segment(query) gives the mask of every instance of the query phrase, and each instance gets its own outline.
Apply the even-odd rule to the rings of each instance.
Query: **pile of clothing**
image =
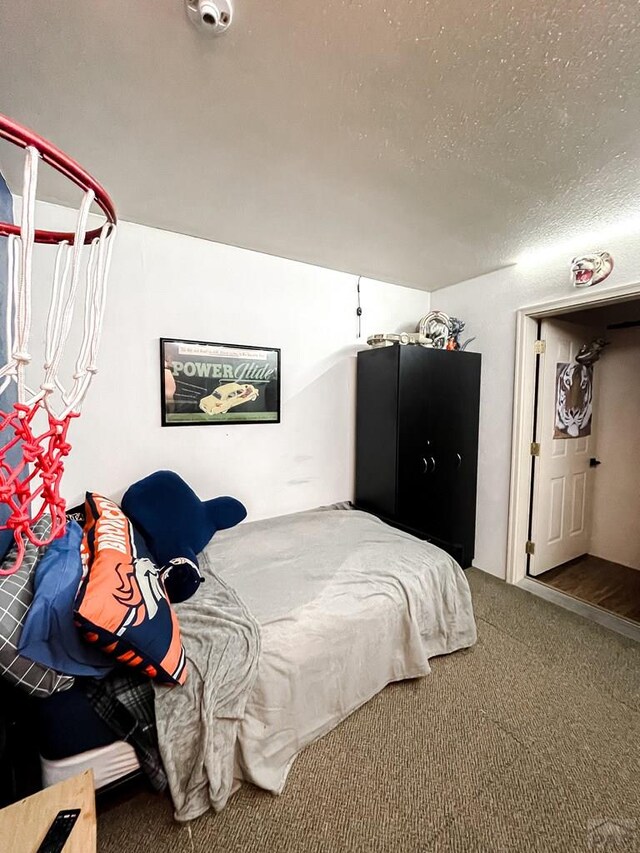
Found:
[[[235,526],[247,516],[243,504],[228,496],[203,502],[175,472],[159,471],[130,486],[120,505],[96,492],[88,492],[84,504],[69,510],[65,534],[44,547],[27,542],[25,556],[16,572],[0,577],[0,678],[37,699],[68,692],[68,697],[80,691],[111,733],[133,745],[141,765],[155,789],[162,790],[167,783],[157,746],[153,683],[174,687],[184,685],[189,673],[173,604],[194,596],[203,580],[197,556],[218,530]],[[34,540],[47,541],[51,520],[45,515],[33,526]],[[2,568],[15,565],[16,545],[3,557]]]

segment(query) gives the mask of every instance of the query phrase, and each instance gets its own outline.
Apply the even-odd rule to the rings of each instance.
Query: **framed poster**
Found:
[[[280,423],[280,349],[176,339],[160,338],[161,373],[161,410],[163,426],[256,423]]]
[[[574,363],[556,363],[556,377],[554,439],[569,439],[585,437],[591,435],[591,430],[593,395],[593,365]]]

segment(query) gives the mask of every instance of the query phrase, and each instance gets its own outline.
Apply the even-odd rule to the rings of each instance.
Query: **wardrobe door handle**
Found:
[[[456,469],[460,469],[462,462],[462,457],[461,455],[458,451],[456,454],[456,458],[457,462],[456,465]]]
[[[423,457],[422,461],[424,466],[423,473],[426,474],[433,473],[436,467],[436,463],[434,458],[435,457],[431,456],[427,458]],[[430,469],[430,463],[432,467]]]

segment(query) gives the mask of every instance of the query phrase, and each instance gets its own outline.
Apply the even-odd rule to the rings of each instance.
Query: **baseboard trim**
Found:
[[[626,637],[640,643],[640,626],[629,620],[611,613],[593,605],[586,603],[530,577],[525,577],[516,584],[517,587],[582,616]]]

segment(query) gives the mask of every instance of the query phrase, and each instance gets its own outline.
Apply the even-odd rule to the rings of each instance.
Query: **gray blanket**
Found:
[[[255,681],[260,650],[260,634],[258,625],[237,594],[213,572],[204,554],[200,566],[206,580],[192,599],[175,606],[188,661],[188,674],[185,686],[172,688],[154,684],[156,719],[160,751],[167,775],[177,820],[185,821],[197,817],[212,807],[216,810],[223,809],[232,790],[238,723],[243,717],[246,703]]]

